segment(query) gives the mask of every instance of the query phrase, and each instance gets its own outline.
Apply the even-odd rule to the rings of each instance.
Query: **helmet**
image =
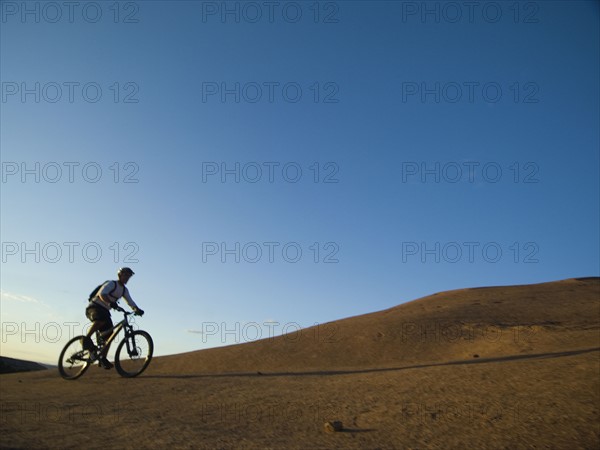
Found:
[[[122,274],[131,276],[135,274],[134,273],[132,269],[128,267],[123,267],[118,270],[118,275],[120,275]]]

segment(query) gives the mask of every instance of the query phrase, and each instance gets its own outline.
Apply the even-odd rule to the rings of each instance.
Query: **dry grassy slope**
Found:
[[[478,358],[482,359],[525,354],[549,353],[599,347],[600,278],[579,278],[532,285],[464,289],[435,294],[386,310],[333,322],[284,336],[233,346],[217,348],[158,358],[152,364],[152,373],[264,372],[322,371],[355,368],[394,367]]]

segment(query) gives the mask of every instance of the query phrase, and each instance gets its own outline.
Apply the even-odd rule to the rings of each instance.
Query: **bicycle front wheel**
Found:
[[[124,377],[134,377],[140,374],[147,368],[151,361],[153,353],[153,342],[151,336],[146,332],[141,330],[137,330],[127,336],[118,346],[115,355],[115,366],[118,373]]]
[[[92,356],[89,351],[83,349],[83,340],[86,336],[76,336],[67,343],[61,352],[58,363],[58,368],[59,372],[64,379],[70,380],[74,380],[82,376],[89,367],[92,361]]]

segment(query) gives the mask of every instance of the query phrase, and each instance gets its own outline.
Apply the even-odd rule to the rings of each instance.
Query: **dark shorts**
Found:
[[[100,331],[104,331],[109,329],[113,327],[110,312],[101,306],[97,305],[91,305],[86,308],[86,316],[90,321],[94,322],[99,321],[104,322],[104,325]]]

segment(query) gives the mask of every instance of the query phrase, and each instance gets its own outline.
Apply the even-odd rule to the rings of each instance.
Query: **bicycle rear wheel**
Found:
[[[136,330],[125,338],[118,346],[115,355],[115,366],[118,373],[124,377],[134,377],[140,374],[147,368],[151,361],[153,353],[153,342],[151,337],[147,332],[140,330]]]
[[[58,363],[58,369],[61,376],[67,380],[74,380],[82,376],[89,367],[92,362],[92,356],[89,350],[83,350],[83,340],[86,336],[76,336],[67,343],[61,352]]]

